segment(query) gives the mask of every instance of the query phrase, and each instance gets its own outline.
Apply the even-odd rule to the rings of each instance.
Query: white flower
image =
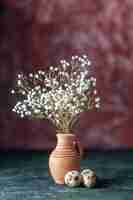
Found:
[[[99,103],[95,105],[96,108],[100,108],[100,104]]]
[[[95,98],[95,102],[100,102],[100,97],[96,97],[98,98]]]
[[[11,94],[15,94],[15,90],[11,90]]]
[[[40,70],[38,72],[39,75],[44,75],[46,73],[44,71]]]
[[[84,106],[84,102],[81,102],[81,106]]]
[[[52,116],[52,114],[48,114],[48,115],[49,120]]]
[[[29,116],[32,114],[31,111],[29,111],[25,112],[26,115]]]
[[[92,92],[96,95],[97,94],[97,90],[96,89]]]
[[[20,74],[18,74],[18,78],[21,78],[23,76]]]
[[[39,75],[37,74],[35,74],[35,78],[38,79],[39,77]]]
[[[62,65],[67,62],[65,60],[61,60],[60,62]]]
[[[91,63],[88,59],[88,63],[87,63],[89,67],[91,64]]]
[[[24,91],[22,91],[22,94],[25,95],[27,93]]]
[[[24,118],[24,114],[21,114],[20,117],[23,118]]]
[[[22,83],[21,80],[18,80],[17,83],[19,87]]]
[[[96,78],[92,77],[91,76],[90,80],[96,82]]]
[[[92,83],[93,87],[96,87],[96,82],[94,82]]]
[[[35,109],[34,112],[35,114],[39,114],[40,112],[40,110],[39,109]]]
[[[50,70],[52,71],[54,69],[53,66],[50,66]]]
[[[33,75],[32,72],[31,74],[30,72],[29,77],[31,77],[32,79]]]
[[[58,71],[58,68],[55,68],[54,71]]]
[[[87,58],[87,55],[85,54],[84,53],[83,58]]]
[[[39,85],[35,87],[35,90],[40,90],[41,86],[40,88],[40,85]]]

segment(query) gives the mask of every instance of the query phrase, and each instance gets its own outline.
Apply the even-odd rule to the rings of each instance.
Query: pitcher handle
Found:
[[[80,156],[81,159],[83,155],[83,150],[80,143],[78,139],[76,139],[73,143],[76,150],[79,154]]]

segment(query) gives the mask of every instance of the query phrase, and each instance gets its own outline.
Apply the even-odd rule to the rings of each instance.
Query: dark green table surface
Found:
[[[91,168],[95,170],[100,180],[99,181],[96,188],[90,189],[82,187],[74,188],[69,188],[65,186],[61,186],[54,184],[51,178],[48,173],[48,154],[44,152],[16,152],[0,153],[0,200],[36,200],[34,199],[43,200],[106,200],[133,200],[133,151],[118,151],[116,152],[91,152],[87,153],[81,164],[81,169],[87,168]]]

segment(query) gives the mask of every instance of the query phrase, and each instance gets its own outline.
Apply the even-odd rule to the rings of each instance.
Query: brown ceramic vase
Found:
[[[76,135],[72,134],[57,134],[57,145],[53,151],[52,152],[49,158],[49,169],[50,173],[54,180],[56,184],[64,184],[64,177],[67,172],[73,170],[80,170],[80,160],[82,152],[82,150],[79,142],[77,139]]]

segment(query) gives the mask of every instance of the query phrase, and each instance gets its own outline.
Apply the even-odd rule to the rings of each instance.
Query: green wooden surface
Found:
[[[99,181],[96,188],[90,189],[83,187],[73,188],[69,188],[66,186],[60,186],[55,184],[51,178],[48,173],[48,154],[43,152],[39,153],[36,152],[0,153],[0,200],[58,200],[122,200],[133,200],[133,151],[124,152],[89,152],[81,163],[82,169],[86,168],[90,168],[95,170],[100,180]]]

